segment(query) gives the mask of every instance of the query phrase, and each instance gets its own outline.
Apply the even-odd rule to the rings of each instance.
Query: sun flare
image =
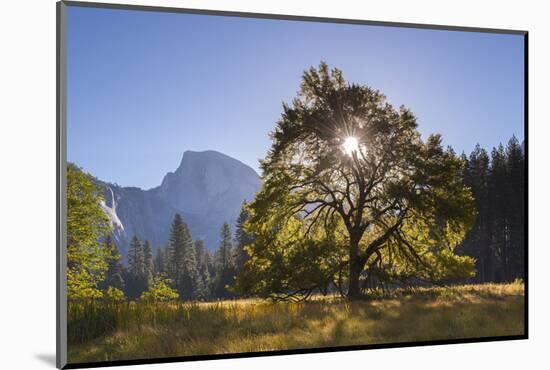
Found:
[[[350,156],[359,149],[359,145],[358,141],[356,137],[351,136],[346,138],[345,139],[343,145],[343,149],[346,154]]]

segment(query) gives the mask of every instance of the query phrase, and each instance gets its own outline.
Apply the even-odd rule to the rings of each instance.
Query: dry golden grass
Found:
[[[234,353],[366,344],[373,344],[515,335],[524,334],[524,292],[523,283],[468,285],[442,288],[420,288],[412,290],[398,290],[369,300],[348,302],[336,297],[319,298],[307,303],[273,303],[256,299],[188,304],[119,304],[115,306],[73,309],[69,310],[69,358],[70,362],[81,362],[211,354]],[[95,329],[95,340],[81,334],[91,327]]]

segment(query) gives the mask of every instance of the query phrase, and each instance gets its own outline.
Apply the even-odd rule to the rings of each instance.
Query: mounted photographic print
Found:
[[[67,368],[470,342],[527,338],[527,63],[527,32],[108,4],[61,2],[58,7],[58,367]]]

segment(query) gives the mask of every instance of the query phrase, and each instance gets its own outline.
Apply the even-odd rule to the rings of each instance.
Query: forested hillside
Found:
[[[202,239],[193,239],[189,227],[177,212],[168,226],[167,245],[157,245],[155,249],[148,240],[142,239],[135,235],[131,239],[126,256],[127,264],[123,264],[123,257],[113,237],[108,218],[101,206],[103,192],[101,186],[97,186],[93,178],[71,163],[68,168],[68,202],[69,206],[68,221],[68,299],[104,298],[118,300],[142,298],[163,301],[181,298],[189,300],[235,297],[230,288],[236,275],[248,258],[244,248],[250,237],[244,230],[244,224],[248,218],[244,202],[240,216],[234,226],[236,233],[234,238],[230,224],[224,223],[219,231],[219,244],[213,254],[205,246]]]
[[[505,146],[501,145],[491,150],[490,154],[478,145],[469,156],[462,156],[465,163],[464,172],[464,183],[471,188],[475,198],[477,214],[474,226],[466,235],[465,239],[458,249],[459,253],[476,258],[476,275],[472,280],[478,282],[497,282],[512,281],[517,278],[523,279],[525,275],[525,238],[526,234],[525,209],[525,157],[522,146],[516,138],[512,137]]]

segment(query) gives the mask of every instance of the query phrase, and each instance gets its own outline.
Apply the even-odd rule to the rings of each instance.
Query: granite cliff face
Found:
[[[164,178],[160,186],[151,190],[155,197],[164,201],[177,209],[203,217],[209,221],[229,220],[237,217],[234,209],[239,209],[242,202],[246,199],[250,200],[260,188],[260,179],[253,169],[230,157],[214,151],[196,152],[188,151],[184,153],[180,166],[174,173],[168,173]]]
[[[165,176],[160,186],[147,190],[134,187],[123,187],[100,181],[105,190],[105,200],[102,205],[112,224],[115,238],[125,258],[129,241],[135,234],[141,239],[148,239],[155,249],[166,244],[169,238],[170,224],[175,213],[180,213],[190,228],[194,239],[203,239],[210,250],[216,249],[218,245],[220,228],[226,220],[233,227],[238,216],[242,202],[252,200],[261,186],[260,178],[252,168],[235,159],[215,151],[194,152],[186,150],[178,168]]]

